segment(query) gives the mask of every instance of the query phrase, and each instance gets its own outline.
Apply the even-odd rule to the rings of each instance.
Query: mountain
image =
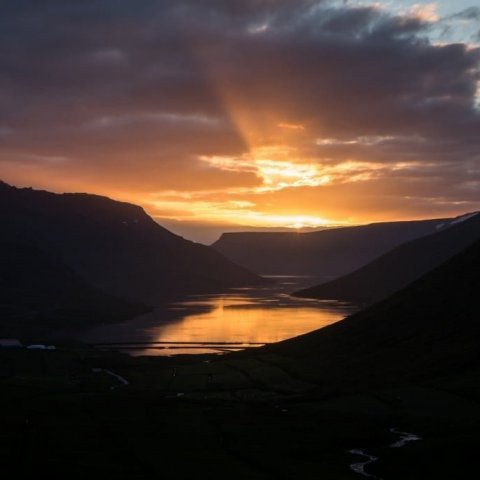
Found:
[[[56,259],[42,252],[36,248],[0,241],[0,336],[7,337],[17,336],[33,338],[55,328],[65,328],[104,322],[119,322],[148,311],[148,308],[139,304],[133,304],[103,293],[90,286],[69,268]]]
[[[350,272],[369,262],[394,247],[407,241],[433,233],[439,225],[449,221],[444,219],[436,220],[378,223],[362,226],[335,228],[315,232],[301,233],[294,232],[286,233],[261,233],[255,232],[233,233],[224,233],[212,247],[233,261],[260,274],[277,274],[310,275],[320,277],[337,277]]]
[[[480,289],[480,239],[474,244],[400,291],[380,302],[342,321],[311,333],[263,348],[261,354],[269,353],[288,357],[288,368],[291,373],[314,379],[326,392],[329,388],[338,389],[358,388],[366,389],[376,384],[387,385],[391,382],[415,379],[431,378],[465,370],[479,364],[480,326],[480,304],[478,296]]]
[[[281,343],[220,356],[133,357],[90,349],[61,349],[52,353],[7,348],[0,352],[1,405],[8,414],[2,422],[0,445],[3,456],[2,470],[17,478],[32,478],[40,471],[48,471],[54,479],[73,471],[73,478],[83,478],[100,473],[109,478],[146,478],[160,478],[165,469],[174,473],[174,478],[188,479],[208,470],[210,479],[345,479],[359,478],[359,471],[370,478],[400,480],[469,478],[476,461],[480,419],[479,292],[480,241],[387,300],[332,326]]]
[[[480,238],[480,214],[475,213],[464,215],[441,225],[436,233],[411,241],[397,247],[363,267],[347,275],[329,282],[297,292],[293,295],[309,298],[333,299],[351,302],[359,304],[371,304],[384,298],[412,282],[450,258]]]
[[[192,239],[197,242],[207,245],[209,245],[216,241],[223,233],[231,233],[244,232],[246,227],[227,223],[220,224],[216,223],[210,224],[199,221],[181,221],[172,219],[168,219],[160,217],[154,219],[171,231],[181,236]],[[283,227],[260,227],[248,226],[248,232],[260,232],[264,233],[271,232],[276,232],[291,233],[293,228]],[[318,231],[320,228],[308,227],[304,227],[299,229],[295,229],[296,232],[307,232]],[[325,228],[332,228],[330,227],[322,227]]]
[[[208,247],[188,241],[170,232],[159,225],[138,206],[88,194],[57,194],[25,188],[21,189],[0,183],[0,220],[2,227],[2,240],[36,247],[47,254],[53,255],[93,286],[109,294],[131,300],[154,304],[169,296],[187,293],[210,291],[262,282],[261,278],[224,258],[221,254]]]

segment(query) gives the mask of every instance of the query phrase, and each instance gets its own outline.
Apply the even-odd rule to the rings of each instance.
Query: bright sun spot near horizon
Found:
[[[268,145],[255,148],[249,153],[238,157],[228,156],[200,156],[199,160],[206,168],[241,174],[250,174],[258,179],[255,185],[214,190],[184,191],[167,191],[156,194],[154,200],[150,202],[158,210],[172,212],[171,219],[177,220],[180,215],[189,216],[194,219],[216,222],[226,221],[244,226],[300,229],[305,228],[312,228],[340,223],[315,215],[291,212],[295,205],[289,205],[285,212],[268,211],[268,203],[263,200],[273,193],[305,187],[316,187],[329,184],[335,176],[331,174],[343,174],[343,170],[351,170],[351,166],[336,167],[334,172],[329,166],[322,166],[312,161],[296,159],[294,147]]]
[[[258,147],[253,147],[250,152],[238,156],[216,155],[198,157],[199,164],[205,169],[242,175],[248,175],[258,180],[250,185],[203,190],[187,191],[169,190],[153,194],[150,203],[161,216],[174,220],[192,220],[214,222],[226,222],[245,226],[301,229],[332,225],[351,224],[348,220],[316,215],[305,210],[305,205],[295,202],[286,202],[282,210],[277,207],[271,208],[271,196],[283,192],[290,197],[295,190],[328,186],[335,184],[359,183],[376,178],[384,173],[386,167],[380,163],[352,160],[334,163],[328,161],[320,162],[303,157],[295,146],[277,145],[265,145]],[[406,167],[401,163],[394,163],[388,168],[400,170]]]

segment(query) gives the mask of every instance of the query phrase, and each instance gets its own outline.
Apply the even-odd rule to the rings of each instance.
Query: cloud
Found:
[[[436,3],[432,2],[427,4],[415,4],[411,6],[408,10],[408,15],[419,19],[425,22],[435,22],[439,20],[439,16],[437,11],[437,7]]]
[[[451,19],[466,21],[476,20],[476,21],[480,20],[480,7],[469,7],[457,13],[448,16],[443,20],[453,20]]]
[[[468,43],[435,43],[428,39],[434,25],[462,26],[462,22],[478,20],[478,9],[472,7],[446,19],[438,19],[434,4],[419,4],[398,15],[376,5],[350,5],[339,2],[306,0],[242,0],[231,2],[216,0],[103,0],[76,2],[69,0],[20,0],[2,5],[0,37],[2,48],[0,84],[0,174],[12,182],[66,190],[81,188],[133,199],[148,204],[150,193],[177,192],[163,208],[164,215],[172,218],[180,211],[199,217],[187,195],[196,195],[206,219],[211,205],[231,218],[247,209],[260,218],[294,216],[285,199],[298,203],[298,215],[335,220],[362,215],[347,213],[364,208],[364,218],[411,213],[416,198],[421,216],[425,197],[441,211],[474,204],[480,172],[479,48]],[[379,207],[380,202],[390,205],[386,210]],[[62,162],[38,159],[69,159]]]

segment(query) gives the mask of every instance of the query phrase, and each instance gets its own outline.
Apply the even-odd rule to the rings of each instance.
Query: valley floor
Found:
[[[0,350],[0,381],[2,413],[0,423],[0,458],[3,473],[32,478],[42,471],[52,478],[80,479],[93,475],[100,478],[158,478],[189,479],[198,477],[212,479],[354,479],[363,477],[351,469],[351,465],[366,460],[350,450],[360,450],[379,459],[365,467],[366,474],[387,480],[463,478],[476,462],[480,423],[480,367],[425,382],[393,385],[386,389],[369,389],[360,385],[326,395],[320,385],[295,373],[294,360],[278,354],[258,353],[246,355],[129,358],[123,355],[80,348],[52,351]],[[422,440],[410,442],[401,448],[391,448],[400,438],[391,428],[418,434]]]

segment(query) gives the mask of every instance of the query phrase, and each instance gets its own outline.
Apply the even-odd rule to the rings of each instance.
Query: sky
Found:
[[[8,183],[60,192],[91,192],[142,205],[159,223],[188,238],[209,243],[223,231],[315,227],[449,216],[480,209],[480,9],[473,0],[427,2],[336,0],[62,0],[14,0],[0,5],[0,178]]]

